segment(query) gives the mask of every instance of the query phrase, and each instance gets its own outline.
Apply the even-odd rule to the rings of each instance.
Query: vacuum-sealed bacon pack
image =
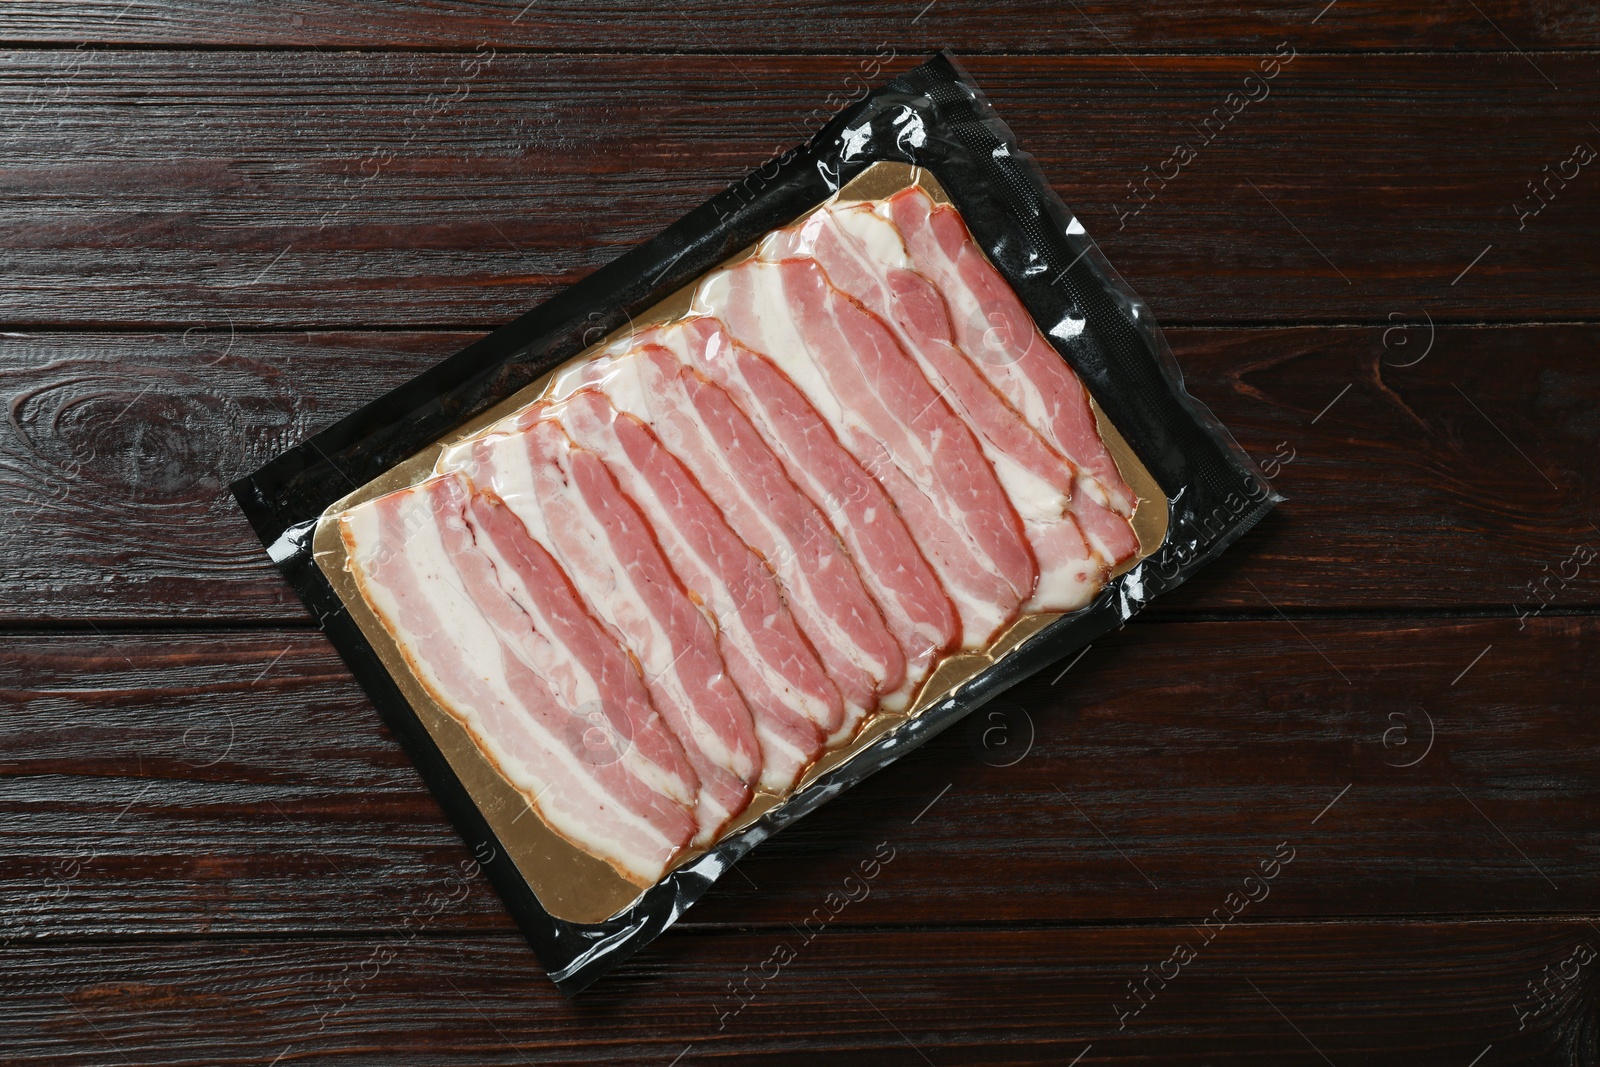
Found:
[[[788,151],[592,276],[241,480],[233,490],[277,563],[316,615],[467,839],[560,989],[575,993],[661,932],[752,847],[1011,686],[1113,628],[1224,549],[1279,499],[1224,431],[1187,393],[1147,309],[1121,282],[971,81],[948,56],[938,56],[838,115],[805,146]]]

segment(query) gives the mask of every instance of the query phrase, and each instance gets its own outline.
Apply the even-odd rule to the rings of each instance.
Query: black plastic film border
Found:
[[[314,614],[469,844],[559,989],[574,995],[664,931],[734,863],[767,837],[936,735],[1003,691],[1122,624],[1156,595],[1174,588],[1244,533],[1281,499],[1219,423],[1183,389],[1181,376],[1148,310],[1104,259],[970,78],[943,52],[836,115],[809,143],[774,158],[647,241],[527,313],[235,482],[231,488],[272,558]],[[955,202],[978,242],[1016,291],[1042,331],[1078,374],[1169,497],[1169,533],[1160,550],[1106,586],[1093,604],[1052,624],[955,692],[647,891],[630,908],[600,924],[571,923],[546,913],[312,558],[311,536],[325,508],[557,366],[768,232],[797,218],[876,161],[901,161],[928,168]]]

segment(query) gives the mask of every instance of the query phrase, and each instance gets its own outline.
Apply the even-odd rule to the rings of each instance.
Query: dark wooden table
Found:
[[[1302,3],[773,4],[375,0],[8,0],[1,14],[0,383],[8,417],[0,432],[0,1061],[33,1064],[1007,1064],[1190,1063],[1474,1065],[1600,1063],[1600,767],[1594,711],[1600,636],[1600,174],[1576,146],[1600,146],[1600,10],[1586,0]],[[226,482],[615,256],[804,133],[855,91],[865,59],[899,71],[939,44],[954,47],[1110,257],[1161,318],[1191,388],[1260,460],[1290,501],[1192,585],[999,704],[1007,747],[958,728],[764,846],[652,947],[578,1000],[557,996],[429,794],[234,509]],[[895,858],[818,934],[801,926],[866,858],[887,847]],[[1183,142],[1198,155],[1143,206],[1130,192]],[[1293,53],[1265,97],[1237,105],[1261,56]],[[1219,107],[1238,112],[1205,140],[1196,129]]]

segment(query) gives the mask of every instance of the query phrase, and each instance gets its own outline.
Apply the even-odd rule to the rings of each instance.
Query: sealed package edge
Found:
[[[784,153],[633,251],[233,485],[247,516],[466,837],[559,989],[573,994],[657,936],[756,843],[941,731],[1003,690],[1111,630],[1222,551],[1279,500],[1225,431],[1188,395],[1159,331],[955,61],[941,54],[838,115],[805,146]]]

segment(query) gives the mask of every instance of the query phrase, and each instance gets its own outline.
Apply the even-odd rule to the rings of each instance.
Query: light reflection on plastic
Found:
[[[838,176],[825,159],[816,161],[816,168],[828,189],[833,192],[837,192],[841,187]]]
[[[899,128],[897,142],[905,151],[921,147],[927,143],[926,129],[921,115],[907,106],[901,110],[901,116],[894,119],[894,125]]]
[[[1086,319],[1081,317],[1075,318],[1069,315],[1049,329],[1050,336],[1065,341],[1071,340],[1081,334],[1086,324]]]
[[[268,548],[268,554],[274,563],[281,563],[305,550],[309,542],[309,537],[316,524],[316,520],[307,520],[287,528]]]
[[[1149,598],[1145,590],[1144,579],[1145,564],[1142,562],[1123,575],[1123,580],[1117,591],[1121,602],[1120,611],[1124,619],[1131,618],[1141,610]]]
[[[842,135],[843,153],[846,158],[852,158],[863,153],[871,136],[871,126],[861,126],[844,131]]]

